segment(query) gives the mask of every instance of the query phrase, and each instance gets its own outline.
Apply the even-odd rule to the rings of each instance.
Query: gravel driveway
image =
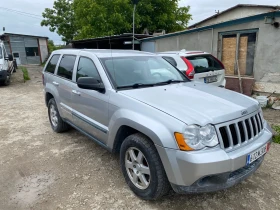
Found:
[[[118,157],[111,154],[74,129],[67,133],[57,134],[52,131],[47,116],[47,112],[43,96],[40,68],[33,67],[29,69],[31,80],[23,84],[22,75],[19,69],[13,76],[10,87],[0,87],[0,209],[6,210],[13,209],[112,209],[215,209],[280,209],[280,145],[273,144],[270,152],[266,155],[265,162],[257,172],[247,180],[236,186],[227,190],[214,193],[195,195],[181,195],[171,194],[159,201],[147,202],[135,197],[126,185],[120,170]],[[280,119],[280,111],[265,110],[265,115],[269,117],[270,123]]]

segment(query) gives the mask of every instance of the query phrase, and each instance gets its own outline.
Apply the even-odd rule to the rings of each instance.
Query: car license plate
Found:
[[[247,162],[246,164],[248,165],[255,161],[261,157],[265,154],[266,154],[266,153],[268,149],[268,144],[266,144],[266,145],[251,153],[247,155]]]
[[[217,80],[217,76],[213,76],[211,77],[205,77],[204,80],[205,83],[210,83],[217,82],[218,78]]]

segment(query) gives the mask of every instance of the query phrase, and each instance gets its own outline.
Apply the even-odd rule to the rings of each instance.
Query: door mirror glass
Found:
[[[96,90],[97,91],[101,92],[105,92],[105,88],[103,83],[102,83],[98,80],[94,78],[90,77],[80,77],[77,82],[78,87],[82,89]]]

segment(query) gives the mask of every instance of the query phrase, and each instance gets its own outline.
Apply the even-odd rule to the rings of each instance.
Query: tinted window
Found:
[[[78,67],[77,71],[76,80],[81,77],[92,77],[100,81],[101,81],[100,77],[98,73],[98,71],[92,60],[88,58],[82,57],[81,57],[79,61]]]
[[[51,59],[47,65],[47,66],[45,70],[47,72],[54,74],[57,63],[59,59],[60,55],[53,55]],[[16,57],[16,53],[14,53],[15,58]]]
[[[217,59],[210,55],[198,55],[194,56],[186,57],[192,64],[194,67],[196,73],[201,73],[215,70],[219,70],[223,69],[222,65],[220,63]]]
[[[174,58],[165,56],[162,57],[166,60],[171,64],[176,67],[177,65],[177,64]]]
[[[67,79],[72,80],[72,76],[75,62],[76,56],[72,55],[64,55],[62,58],[60,63],[58,69],[57,75],[63,77]]]

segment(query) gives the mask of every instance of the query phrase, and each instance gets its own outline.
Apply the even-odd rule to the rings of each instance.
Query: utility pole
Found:
[[[139,0],[132,0],[133,6],[134,6],[133,11],[133,35],[132,40],[133,38],[132,43],[132,48],[134,51],[135,46],[134,48],[135,33],[135,18],[136,6],[139,2]]]

